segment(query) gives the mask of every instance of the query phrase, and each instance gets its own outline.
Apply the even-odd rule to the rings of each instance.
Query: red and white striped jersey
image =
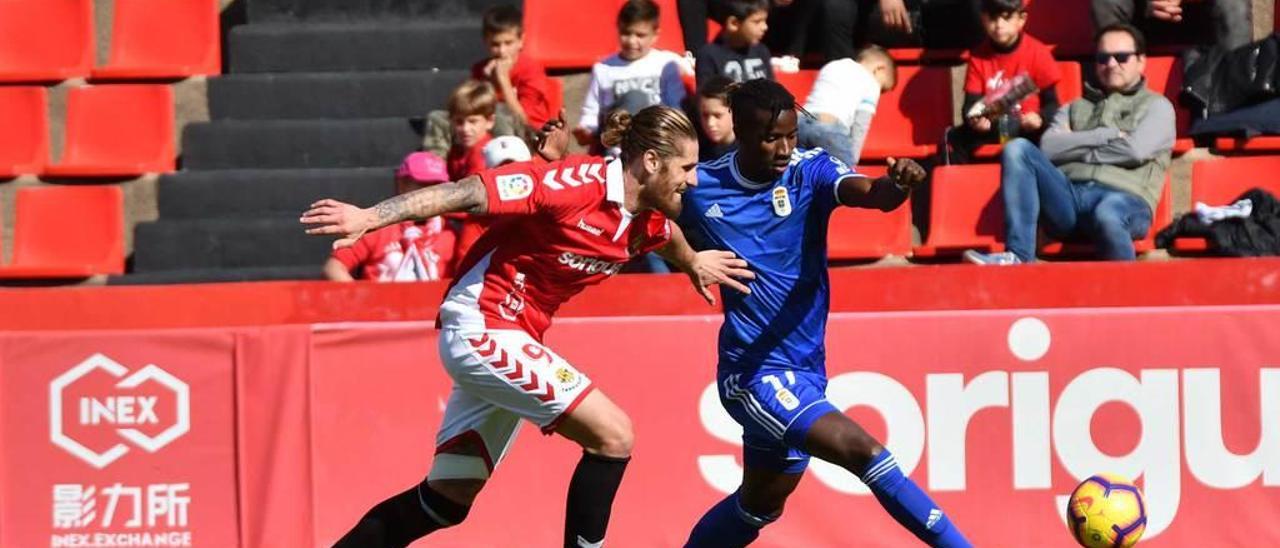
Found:
[[[440,310],[438,323],[441,327],[471,330],[488,329],[521,329],[540,341],[559,305],[586,288],[618,273],[631,258],[664,246],[670,239],[670,223],[662,214],[651,210],[633,214],[624,209],[623,167],[620,161],[587,156],[571,156],[561,161],[538,165],[526,162],[504,166],[480,173],[488,198],[488,211],[496,220],[462,260]]]

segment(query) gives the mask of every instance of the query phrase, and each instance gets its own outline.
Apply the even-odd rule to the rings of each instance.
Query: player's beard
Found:
[[[643,192],[646,196],[646,202],[669,219],[677,219],[682,211],[682,195],[674,190],[683,184],[679,182],[672,183],[671,169],[665,164],[658,174],[654,176],[650,184],[645,185]]]

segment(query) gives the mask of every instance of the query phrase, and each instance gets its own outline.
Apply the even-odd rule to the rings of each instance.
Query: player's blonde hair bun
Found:
[[[677,109],[662,105],[654,105],[641,110],[634,115],[622,110],[615,111],[608,116],[600,139],[607,148],[620,147],[623,160],[640,157],[647,150],[654,150],[662,159],[680,155],[680,143],[685,139],[696,141],[697,137],[693,125],[685,114]]]

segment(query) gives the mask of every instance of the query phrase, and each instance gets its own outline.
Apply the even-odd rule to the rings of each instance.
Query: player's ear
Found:
[[[659,173],[662,167],[662,159],[656,150],[649,149],[644,152],[642,157],[646,173],[653,175]]]

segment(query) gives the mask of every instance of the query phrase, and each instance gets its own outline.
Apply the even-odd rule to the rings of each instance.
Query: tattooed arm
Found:
[[[455,182],[437,185],[398,195],[383,201],[370,208],[364,209],[332,199],[326,199],[315,202],[299,221],[310,226],[305,233],[316,235],[343,235],[334,244],[335,248],[350,246],[367,232],[406,220],[431,218],[444,213],[459,212],[482,214],[488,212],[488,200],[483,184],[478,176],[471,176]]]

